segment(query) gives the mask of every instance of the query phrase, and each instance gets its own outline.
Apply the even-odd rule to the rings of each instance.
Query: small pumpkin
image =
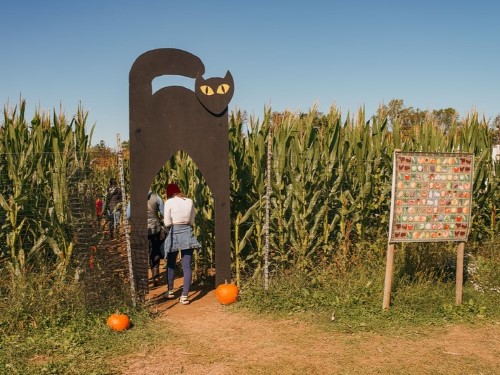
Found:
[[[239,291],[238,287],[234,284],[229,284],[226,279],[225,284],[220,284],[216,289],[216,296],[219,303],[227,305],[235,302],[238,296]]]
[[[122,331],[127,330],[130,326],[130,321],[127,315],[126,314],[122,314],[117,310],[114,314],[110,315],[107,320],[107,324],[112,330],[117,331]]]

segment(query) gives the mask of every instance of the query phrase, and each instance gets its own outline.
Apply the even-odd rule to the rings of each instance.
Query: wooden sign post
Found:
[[[460,242],[457,248],[457,256],[456,279],[456,297],[455,301],[456,305],[458,305],[462,304],[462,300],[463,292],[462,294],[463,284],[463,276],[464,254],[464,242]]]
[[[405,152],[395,151],[394,157],[389,236],[384,290],[383,309],[387,310],[390,305],[390,297],[393,275],[394,249],[394,243],[401,242],[438,242],[453,241],[460,242],[457,252],[456,293],[456,304],[462,304],[462,296],[464,245],[469,233],[471,220],[473,169],[474,155],[467,153],[427,153]]]
[[[390,297],[392,285],[393,273],[394,251],[394,244],[388,244],[387,253],[386,269],[385,276],[384,294],[383,299],[383,309],[385,310],[389,309],[390,303]]]

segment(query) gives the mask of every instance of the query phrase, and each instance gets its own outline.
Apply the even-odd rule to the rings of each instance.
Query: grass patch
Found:
[[[106,316],[89,316],[84,320],[80,319],[72,321],[62,327],[46,327],[42,329],[35,329],[4,336],[1,344],[3,349],[0,358],[0,367],[7,369],[14,374],[39,374],[43,373],[58,374],[113,374],[114,372],[109,360],[117,355],[135,351],[140,343],[148,342],[157,333],[149,324],[148,319],[136,314],[132,314],[134,326],[131,330],[124,332],[112,332],[105,324]]]
[[[165,337],[169,333],[161,332],[152,324],[152,318],[148,312],[141,308],[132,306],[127,287],[119,277],[100,284],[95,282],[95,278],[87,280],[83,277],[77,280],[73,276],[60,279],[47,270],[41,270],[35,274],[13,278],[6,272],[2,274],[0,310],[0,367],[10,374],[114,374],[111,358],[133,352]],[[132,323],[132,328],[124,332],[113,332],[106,326],[106,319],[117,309],[129,316]]]
[[[475,275],[469,273],[464,286],[462,305],[455,305],[455,254],[452,247],[448,250],[429,245],[408,247],[397,252],[395,262],[394,279],[391,297],[391,308],[384,313],[382,306],[385,271],[385,259],[371,259],[366,262],[357,262],[345,270],[339,271],[337,267],[321,268],[309,272],[289,271],[274,276],[271,280],[269,290],[265,291],[260,280],[251,279],[242,286],[239,306],[255,312],[270,314],[279,317],[293,317],[322,324],[331,329],[347,332],[362,331],[396,331],[410,327],[443,325],[453,323],[476,324],[500,321],[500,295],[498,288],[500,281],[497,276],[500,265],[498,251],[493,251],[487,246],[476,257],[482,259],[477,264]],[[487,280],[488,287],[478,289],[475,283],[479,280]]]

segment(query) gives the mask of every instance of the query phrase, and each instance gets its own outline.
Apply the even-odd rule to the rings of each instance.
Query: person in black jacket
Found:
[[[108,227],[109,233],[110,238],[113,238],[115,233],[118,234],[121,216],[122,202],[122,191],[118,186],[117,182],[115,178],[110,178],[107,190],[105,200],[105,206],[104,211],[106,215],[106,219]]]
[[[161,247],[164,237],[161,236],[165,234],[164,230],[162,218],[164,207],[164,202],[160,196],[150,191],[148,194],[148,213],[147,217],[148,229],[148,237],[150,261],[150,265],[152,274],[153,284],[156,288],[160,283],[160,269]]]

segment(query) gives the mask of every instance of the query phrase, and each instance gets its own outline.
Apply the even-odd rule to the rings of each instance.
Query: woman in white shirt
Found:
[[[166,188],[167,198],[164,207],[164,225],[170,229],[168,235],[164,242],[165,259],[167,264],[167,290],[165,294],[166,298],[174,298],[173,286],[174,274],[178,253],[180,250],[183,273],[183,287],[182,294],[179,300],[181,304],[189,304],[188,294],[191,284],[192,273],[191,268],[191,262],[194,249],[197,249],[201,247],[193,233],[192,226],[194,222],[196,212],[192,200],[184,196],[176,184],[168,184]]]

